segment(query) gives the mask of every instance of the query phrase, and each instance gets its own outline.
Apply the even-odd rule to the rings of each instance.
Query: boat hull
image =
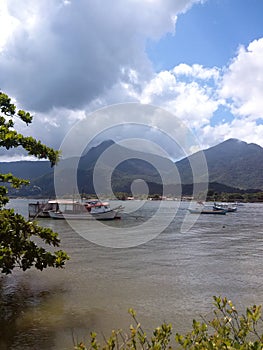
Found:
[[[200,210],[192,209],[188,209],[191,214],[205,214],[210,215],[208,214],[215,215],[226,215],[227,210]]]
[[[215,205],[214,204],[213,208],[215,211],[222,210],[226,210],[226,212],[235,212],[237,211],[237,207],[228,207],[224,208],[223,206]]]
[[[49,212],[49,216],[54,219],[58,219],[75,220],[112,220],[117,219],[119,218],[118,213],[118,211],[112,210],[109,211],[101,213],[95,213],[93,214],[88,212],[80,213],[64,213],[51,211]]]
[[[114,208],[110,208],[108,202],[102,202],[98,200],[91,200],[84,203],[71,200],[57,199],[55,200],[51,200],[45,203],[30,203],[28,207],[29,211],[29,216],[34,218],[39,217],[46,217],[54,219],[81,220],[112,220],[120,218],[120,212],[125,208],[121,205]]]

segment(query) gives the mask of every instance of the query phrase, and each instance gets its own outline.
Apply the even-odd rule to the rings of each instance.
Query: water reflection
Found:
[[[14,276],[2,277],[0,280],[0,312],[1,316],[0,323],[0,349],[31,349],[37,346],[42,349],[51,349],[54,344],[53,340],[55,335],[56,329],[54,326],[62,315],[63,306],[62,299],[58,297],[63,293],[59,286],[54,287],[51,291],[45,288],[36,289],[32,289],[27,280],[15,275]],[[53,324],[47,324],[47,320],[50,320],[49,313],[53,314]],[[41,332],[41,337],[38,336]]]
[[[48,286],[43,286],[43,280],[35,281],[40,277],[45,279],[46,276],[37,276],[36,274],[26,273],[27,276],[10,276],[1,278],[0,283],[0,349],[4,350],[50,349],[72,348],[76,342],[85,338],[98,322],[101,316],[99,310],[95,310],[88,312],[86,308],[75,310],[71,307],[69,302],[66,306],[65,299],[66,289],[61,285],[61,281],[57,284],[52,284],[49,279]],[[32,283],[31,277],[36,280]],[[78,304],[76,300],[74,304]]]

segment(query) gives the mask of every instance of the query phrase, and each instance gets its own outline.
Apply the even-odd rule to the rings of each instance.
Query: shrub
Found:
[[[247,350],[258,350],[263,349],[263,338],[262,327],[261,306],[254,305],[247,308],[245,313],[240,315],[230,299],[214,296],[213,320],[205,320],[202,316],[202,322],[193,321],[192,330],[188,333],[184,335],[176,333],[175,338],[175,345],[171,344],[172,330],[172,325],[165,323],[155,329],[152,336],[148,337],[137,320],[135,311],[129,308],[129,312],[133,319],[135,325],[131,325],[129,334],[125,334],[121,330],[113,331],[111,336],[106,340],[104,346],[98,342],[96,333],[92,332],[90,335],[90,342],[88,346],[83,343],[76,344],[74,350],[97,350],[101,349],[105,350],[136,349],[154,350],[177,349],[202,350],[208,349],[215,350],[219,350],[223,349],[230,350],[234,349]]]

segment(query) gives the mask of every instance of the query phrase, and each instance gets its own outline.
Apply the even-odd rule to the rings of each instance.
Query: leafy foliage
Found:
[[[60,250],[53,253],[47,251],[44,247],[36,245],[35,238],[40,238],[44,243],[55,247],[59,246],[60,241],[57,234],[53,232],[49,229],[40,227],[34,222],[28,221],[21,215],[15,214],[13,210],[4,208],[9,201],[8,192],[8,184],[15,188],[18,188],[29,183],[27,180],[20,179],[10,173],[6,174],[0,174],[0,181],[3,185],[0,188],[0,268],[2,273],[9,274],[16,266],[25,271],[33,266],[41,271],[48,266],[57,267],[62,267],[68,258],[67,254]],[[8,96],[0,91],[0,111],[2,115],[0,115],[0,146],[7,149],[21,147],[26,150],[29,155],[32,155],[40,159],[48,159],[53,167],[59,161],[59,152],[43,144],[32,137],[27,137],[17,132],[14,128],[14,121],[16,117],[28,125],[32,122],[32,117],[29,112],[21,110],[16,111],[16,107]]]
[[[193,319],[192,331],[184,335],[176,333],[174,345],[172,342],[172,325],[165,323],[155,329],[152,336],[149,339],[137,320],[135,311],[131,308],[129,311],[135,323],[135,326],[131,325],[129,334],[124,334],[121,330],[113,331],[110,337],[103,346],[98,342],[96,333],[92,332],[90,335],[90,343],[88,347],[82,342],[75,346],[75,350],[93,350],[134,349],[156,350],[175,349],[200,350],[219,350],[223,349],[230,350],[238,349],[243,350],[258,350],[263,349],[263,339],[261,310],[261,306],[253,306],[247,308],[245,314],[240,315],[230,299],[214,296],[214,303],[215,309],[213,310],[214,318],[210,321],[197,322]],[[261,328],[261,333],[258,329]]]
[[[185,349],[191,349],[195,350],[204,349],[227,349],[258,350],[263,348],[263,332],[258,330],[259,322],[262,329],[261,305],[259,306],[253,305],[252,307],[248,307],[245,314],[240,315],[230,299],[224,298],[214,296],[214,305],[216,308],[213,312],[215,317],[210,321],[201,323],[194,320],[193,323],[193,331],[184,336],[176,334],[176,341]]]

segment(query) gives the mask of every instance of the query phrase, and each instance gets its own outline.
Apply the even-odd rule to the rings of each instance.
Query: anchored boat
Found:
[[[54,219],[82,220],[112,220],[120,218],[120,212],[125,208],[121,205],[111,209],[108,203],[97,200],[83,202],[78,202],[61,200],[59,201],[57,200],[52,202],[56,205],[56,210],[49,210],[49,216]]]
[[[237,205],[226,203],[220,203],[220,204],[215,202],[213,206],[213,209],[217,211],[220,210],[226,210],[228,212],[236,212],[237,210]]]
[[[192,214],[204,214],[221,215],[225,215],[227,212],[227,210],[222,208],[215,209],[214,206],[208,205],[202,202],[197,202],[198,206],[195,208],[189,208],[188,211]]]
[[[227,211],[225,210],[217,210],[201,209],[202,210],[198,209],[188,209],[190,213],[195,214],[206,214],[221,215],[225,215]]]
[[[47,202],[43,202],[29,203],[28,207],[29,213],[29,217],[35,218],[37,217],[46,218],[75,220],[89,220],[93,219],[100,220],[110,220],[119,219],[121,211],[125,208],[121,205],[111,209],[108,202],[102,202],[98,200],[86,200],[85,202],[81,202],[73,200],[57,199],[55,200],[50,200]]]

